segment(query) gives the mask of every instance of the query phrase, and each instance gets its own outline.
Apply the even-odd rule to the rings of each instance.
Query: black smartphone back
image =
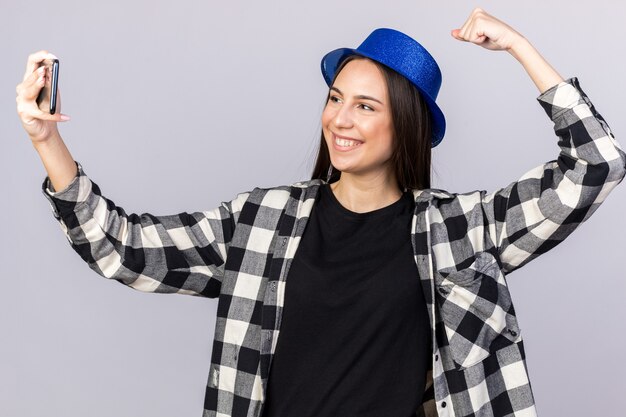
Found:
[[[40,109],[51,114],[56,114],[58,82],[59,64],[59,59],[48,59],[43,61],[42,65],[46,67],[44,74],[44,85],[37,98],[37,103]]]

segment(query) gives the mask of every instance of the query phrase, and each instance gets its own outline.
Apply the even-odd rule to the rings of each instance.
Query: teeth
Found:
[[[359,142],[355,141],[338,138],[336,137],[334,142],[340,146],[345,147],[355,146],[359,144]]]

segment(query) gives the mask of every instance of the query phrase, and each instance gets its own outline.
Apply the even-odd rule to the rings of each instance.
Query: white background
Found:
[[[141,293],[96,275],[70,247],[40,189],[46,173],[15,113],[15,86],[21,81],[28,54],[44,48],[59,56],[63,111],[73,118],[59,128],[74,157],[109,198],[130,213],[170,214],[206,210],[256,186],[272,186],[309,178],[319,138],[320,117],[326,90],[318,65],[323,54],[338,47],[355,47],[376,27],[394,27],[418,39],[437,59],[444,75],[438,101],[448,121],[445,140],[433,150],[433,187],[455,192],[504,187],[530,169],[559,155],[552,124],[536,100],[539,92],[513,56],[455,40],[449,32],[461,26],[476,5],[523,33],[565,79],[574,75],[624,145],[624,50],[626,5],[616,0],[495,2],[351,1],[183,1],[177,2],[0,0],[0,36],[3,52],[0,82],[0,171],[2,186],[0,257],[0,416],[156,416],[200,417],[210,359],[217,300]],[[531,380],[540,416],[622,416],[626,406],[624,366],[625,326],[626,186],[619,186],[592,217],[561,244],[508,277],[525,342]]]

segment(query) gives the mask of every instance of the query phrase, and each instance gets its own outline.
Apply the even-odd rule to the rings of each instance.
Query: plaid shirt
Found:
[[[416,204],[412,222],[412,242],[420,280],[428,307],[432,333],[432,361],[423,402],[415,416],[536,416],[534,401],[528,376],[522,339],[505,276],[558,244],[587,219],[626,175],[626,156],[607,125],[573,77],[550,88],[536,99],[552,120],[561,151],[557,159],[537,166],[506,187],[490,193],[480,190],[459,194],[437,189],[413,190]],[[253,189],[210,211],[162,216],[129,214],[102,195],[98,186],[88,178],[78,161],[78,174],[66,189],[55,193],[47,176],[41,186],[71,246],[95,272],[143,292],[174,293],[219,298],[214,339],[203,417],[260,417],[270,368],[279,335],[286,279],[322,180],[312,180],[269,189]]]

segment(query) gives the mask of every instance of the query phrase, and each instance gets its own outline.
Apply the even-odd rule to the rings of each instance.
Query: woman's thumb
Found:
[[[458,35],[461,29],[453,29],[451,32],[451,36],[459,40],[464,40]]]

